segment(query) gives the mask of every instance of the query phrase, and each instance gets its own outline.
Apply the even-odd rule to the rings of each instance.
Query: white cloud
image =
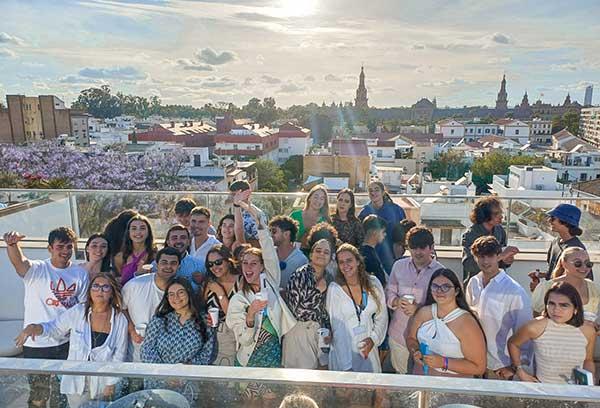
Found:
[[[554,64],[550,66],[551,71],[566,72],[573,72],[578,70],[578,65],[577,65],[573,63],[566,63],[562,64]]]
[[[184,70],[203,71],[214,71],[214,69],[211,65],[200,63],[197,62],[189,59],[184,58],[180,58],[176,62],[179,66],[183,67]]]
[[[0,58],[14,58],[18,55],[15,52],[7,48],[0,48]]]
[[[132,80],[147,79],[147,74],[140,71],[136,68],[129,66],[124,67],[102,68],[84,68],[79,71],[78,74],[83,77],[97,79],[109,79]]]
[[[265,59],[263,55],[262,54],[258,54],[256,57],[256,61],[258,65],[263,65],[265,61]]]
[[[324,80],[328,82],[341,82],[342,80],[341,78],[335,75],[331,74],[327,74],[326,76],[325,74]]]
[[[292,82],[291,82],[284,84],[279,88],[278,92],[283,93],[293,93],[302,92],[306,90],[306,87],[298,85]]]
[[[268,75],[262,75],[261,78],[262,82],[273,85],[274,84],[278,84],[282,82],[281,79]]]
[[[314,82],[316,80],[314,76],[310,75],[309,75],[304,78],[305,83],[306,82]]]
[[[196,53],[196,57],[198,61],[209,65],[222,65],[236,60],[237,56],[235,52],[231,51],[226,51],[218,52],[211,48],[204,48]]]
[[[218,78],[216,77],[210,77],[205,80],[201,85],[202,88],[223,88],[232,87],[237,85],[237,82],[227,77]]]
[[[15,36],[9,35],[8,33],[4,32],[0,32],[0,43],[8,43],[18,45],[23,45],[24,41],[20,38]]]

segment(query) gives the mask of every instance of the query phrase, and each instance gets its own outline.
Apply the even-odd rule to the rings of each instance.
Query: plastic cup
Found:
[[[147,327],[147,324],[144,324],[143,323],[135,325],[135,329],[138,334],[139,335],[143,337],[145,336],[145,332]]]
[[[151,273],[153,270],[153,265],[151,264],[146,264],[142,265],[143,274]]]
[[[215,328],[216,327],[219,325],[219,315],[220,309],[215,307],[213,307],[208,309],[208,312],[211,319],[211,327]]]
[[[410,294],[404,294],[406,295],[402,295],[401,299],[406,301],[407,302],[411,304],[414,304],[416,300],[416,298],[414,295]]]

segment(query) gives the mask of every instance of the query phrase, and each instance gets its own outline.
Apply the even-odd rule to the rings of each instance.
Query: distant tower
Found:
[[[506,88],[506,82],[505,75],[503,75],[503,78],[501,82],[501,87],[497,97],[496,104],[496,110],[507,110],[508,106],[508,102]]]
[[[526,108],[530,107],[530,104],[529,104],[527,91],[526,91],[523,97],[520,107],[522,108]]]
[[[563,106],[567,106],[571,105],[572,101],[571,103],[570,93],[568,93],[563,104]]]
[[[368,105],[367,90],[365,86],[365,79],[364,68],[365,67],[361,66],[361,72],[359,78],[359,85],[356,91],[356,95],[355,102],[354,106],[359,109],[368,109]]]
[[[593,92],[593,85],[590,85],[586,87],[584,101],[584,106],[592,106]]]
[[[436,107],[437,109],[437,101],[436,97],[434,97],[432,102],[435,109]]]

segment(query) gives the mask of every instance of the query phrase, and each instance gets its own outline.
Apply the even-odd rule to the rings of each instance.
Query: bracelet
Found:
[[[448,371],[448,367],[449,361],[448,357],[443,357],[443,370],[444,372]]]

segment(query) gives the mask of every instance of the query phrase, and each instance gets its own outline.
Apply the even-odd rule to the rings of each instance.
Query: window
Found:
[[[515,135],[519,135],[519,129],[516,129],[515,131]]]
[[[451,129],[450,134],[454,134],[455,130],[454,132],[454,129]]]
[[[383,157],[383,151],[380,149],[378,149],[377,152],[377,157],[379,158]]]
[[[238,145],[237,144],[233,144],[233,150],[238,150]]]
[[[490,133],[490,129],[488,128],[486,128],[485,131],[486,134],[489,134]]]
[[[444,245],[448,246],[452,245],[452,229],[441,229],[440,238],[440,245]]]
[[[580,176],[580,181],[586,181],[587,179],[587,173],[581,173]]]
[[[193,156],[194,160],[194,166],[196,167],[200,167],[202,164],[201,155],[195,155]]]
[[[481,128],[479,128],[478,130],[477,128],[477,133],[479,134],[483,133],[481,131]]]

